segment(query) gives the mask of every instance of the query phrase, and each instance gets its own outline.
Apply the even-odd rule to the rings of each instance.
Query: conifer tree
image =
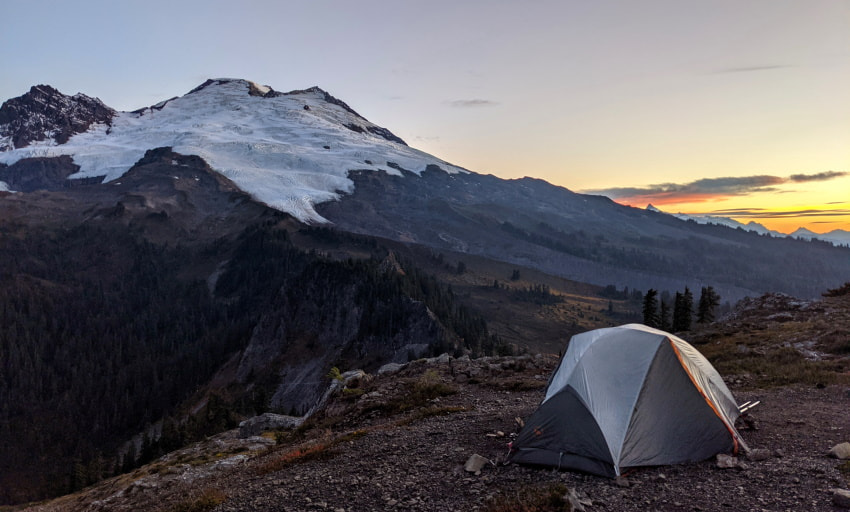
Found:
[[[693,297],[689,289],[686,287],[683,293],[676,292],[673,315],[673,332],[690,331],[692,320]]]
[[[672,327],[671,320],[671,313],[669,304],[667,301],[661,300],[660,303],[660,329],[665,331],[669,331]]]
[[[651,288],[650,288],[644,297],[643,302],[643,323],[650,327],[656,328],[660,327],[660,321],[658,309],[657,291]]]
[[[697,322],[701,324],[709,323],[715,321],[715,308],[720,304],[720,296],[714,291],[713,287],[709,286],[707,287],[702,287],[701,294],[698,305],[697,318]]]

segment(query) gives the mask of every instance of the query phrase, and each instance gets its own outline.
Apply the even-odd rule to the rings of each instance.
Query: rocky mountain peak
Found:
[[[92,124],[99,123],[110,124],[116,112],[97,99],[79,93],[72,96],[66,95],[48,85],[35,85],[25,95],[5,101],[0,108],[0,152],[28,146],[34,142],[43,141],[52,141],[58,144],[64,144],[73,135],[87,131]]]

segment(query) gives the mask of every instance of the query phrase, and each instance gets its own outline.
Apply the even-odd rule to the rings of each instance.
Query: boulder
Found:
[[[376,373],[380,375],[391,373],[395,373],[399,371],[406,366],[405,364],[395,363],[387,363],[379,368]]]
[[[844,442],[834,446],[829,450],[828,455],[834,458],[844,460],[850,460],[850,442]]]
[[[246,438],[259,435],[263,432],[269,430],[292,429],[297,428],[304,421],[304,417],[298,417],[269,413],[265,413],[243,421],[239,425],[239,437]]]

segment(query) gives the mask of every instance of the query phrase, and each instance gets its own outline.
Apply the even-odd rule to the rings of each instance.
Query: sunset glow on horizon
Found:
[[[644,187],[591,190],[585,192],[610,197],[618,203],[643,209],[649,204],[668,213],[682,213],[690,215],[725,217],[745,224],[755,222],[775,231],[788,234],[801,227],[822,234],[836,229],[850,231],[850,173],[829,171],[823,173],[791,175],[787,177],[769,176],[731,177],[699,180],[684,184],[666,184]]]

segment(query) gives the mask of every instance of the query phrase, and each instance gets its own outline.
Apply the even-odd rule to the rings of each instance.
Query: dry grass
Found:
[[[547,486],[531,487],[525,487],[509,493],[502,493],[487,500],[481,510],[487,512],[569,512],[574,509],[566,497],[568,490],[564,484],[552,484]]]
[[[461,406],[443,406],[439,407],[435,406],[430,406],[416,411],[412,414],[401,419],[395,422],[394,425],[399,426],[405,426],[420,420],[430,417],[439,416],[443,416],[459,412],[464,412],[472,410],[471,407]]]
[[[264,456],[269,459],[257,468],[257,473],[263,475],[280,470],[291,465],[316,460],[326,460],[336,455],[335,447],[342,443],[349,442],[367,434],[368,430],[362,429],[343,434],[335,437],[329,431],[317,439],[307,441],[295,447],[291,447],[280,453],[278,449]]]
[[[845,356],[850,352],[850,331],[844,326],[826,322],[823,318],[814,318],[800,321],[764,322],[739,326],[726,326],[725,332],[715,332],[703,337],[703,342],[696,345],[723,376],[747,375],[747,387],[760,388],[797,384],[819,385],[850,384],[850,363]],[[805,345],[810,349],[823,355],[820,359],[807,358],[797,347]]]
[[[205,512],[211,510],[225,501],[227,497],[223,492],[217,489],[205,489],[198,495],[180,502],[169,509],[172,512]]]
[[[378,411],[388,416],[408,411],[428,405],[430,401],[436,398],[455,394],[457,390],[454,386],[444,381],[434,369],[425,371],[417,380],[409,380],[404,383],[402,392],[396,396],[380,403],[373,404],[364,410],[363,412]]]

